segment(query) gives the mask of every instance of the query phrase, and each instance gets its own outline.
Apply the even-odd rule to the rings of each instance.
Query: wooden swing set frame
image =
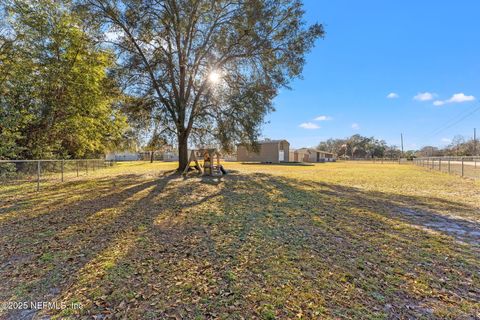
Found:
[[[203,175],[207,175],[211,176],[216,175],[222,175],[220,160],[221,154],[215,149],[198,149],[194,150],[191,150],[187,166],[185,168],[182,174],[185,175],[187,174],[191,167],[192,160],[195,164],[193,168]],[[203,165],[203,171],[201,166],[197,157],[197,153],[205,157],[205,154],[208,154],[208,158],[210,159],[210,165],[208,166]],[[214,165],[214,160],[216,162]]]

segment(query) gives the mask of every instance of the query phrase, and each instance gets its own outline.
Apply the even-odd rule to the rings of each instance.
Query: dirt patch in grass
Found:
[[[460,242],[451,234],[419,228],[419,221],[433,222],[432,217],[407,215],[399,209],[415,208],[415,212],[435,212],[443,218],[448,212],[461,211],[460,218],[473,220],[476,207],[467,200],[437,196],[435,186],[429,195],[424,188],[418,193],[392,188],[392,178],[399,174],[398,170],[385,171],[382,179],[374,175],[377,171],[358,166],[358,176],[352,176],[350,167],[334,164],[329,172],[325,166],[299,167],[275,166],[247,166],[228,164],[228,169],[239,170],[220,179],[168,175],[160,177],[140,174],[107,176],[94,181],[81,180],[37,193],[16,195],[26,206],[13,210],[0,208],[0,279],[0,301],[60,301],[68,305],[81,304],[82,309],[42,310],[35,315],[57,318],[88,319],[122,318],[135,319],[240,319],[244,318],[271,319],[303,318],[308,319],[404,319],[411,318],[440,319],[475,319],[480,313],[480,257],[475,245],[466,241]],[[431,179],[431,173],[411,170],[410,183]],[[0,319],[21,315],[14,311],[0,311]],[[71,191],[75,191],[75,200],[67,200]],[[409,172],[401,167],[402,176]]]
[[[470,221],[454,216],[448,216],[425,211],[418,211],[413,209],[403,208],[398,208],[398,212],[402,215],[402,218],[412,224],[421,226],[426,229],[446,234],[460,241],[476,246],[480,246],[480,223]]]

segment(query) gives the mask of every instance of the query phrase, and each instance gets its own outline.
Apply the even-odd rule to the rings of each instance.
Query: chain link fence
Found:
[[[463,177],[467,177],[475,179],[480,179],[480,157],[476,156],[477,157],[431,157],[417,158],[413,160],[414,164],[424,167],[429,169],[451,174],[455,174],[459,175]]]
[[[67,180],[86,175],[93,172],[113,166],[114,161],[109,161],[102,159],[78,159],[74,160],[0,160],[0,183],[11,182],[18,182],[16,183],[28,182],[35,183],[37,192],[42,182],[53,181],[63,182]]]

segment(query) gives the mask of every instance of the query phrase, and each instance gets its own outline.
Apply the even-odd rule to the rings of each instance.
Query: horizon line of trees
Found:
[[[473,138],[468,139],[461,135],[455,135],[449,144],[442,148],[437,147],[433,146],[425,146],[420,149],[416,151],[416,156],[419,157],[454,156],[480,156],[480,146],[478,138],[476,142]]]
[[[320,142],[317,147],[318,149],[334,153],[340,158],[396,158],[403,157],[408,158],[436,156],[476,156],[480,154],[480,144],[473,139],[467,139],[460,135],[456,135],[452,140],[450,144],[442,148],[431,146],[425,146],[417,150],[405,150],[402,156],[402,150],[397,145],[388,145],[385,140],[355,134],[346,138],[331,138],[325,141]]]
[[[356,134],[346,138],[333,138],[320,142],[317,148],[326,151],[334,153],[340,158],[397,158],[401,156],[401,151],[396,145],[389,146],[385,140],[377,139],[374,137],[366,137],[359,134]]]

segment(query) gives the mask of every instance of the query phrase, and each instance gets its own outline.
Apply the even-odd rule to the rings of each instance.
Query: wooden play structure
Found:
[[[183,172],[184,175],[192,168],[191,163],[194,162],[193,170],[194,169],[198,171],[204,175],[211,176],[219,176],[228,174],[220,163],[220,159],[221,155],[216,149],[198,149],[196,150],[191,150],[188,163]],[[203,165],[201,165],[199,161],[200,156],[203,160]]]

